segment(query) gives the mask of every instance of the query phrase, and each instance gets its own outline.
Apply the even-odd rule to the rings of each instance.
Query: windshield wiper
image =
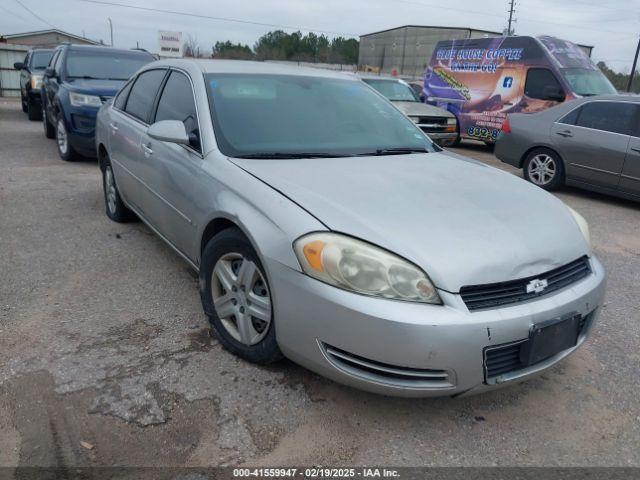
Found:
[[[403,147],[399,148],[392,148],[378,149],[374,152],[361,153],[356,156],[373,156],[394,155],[398,155],[414,153],[431,153],[428,150],[419,148],[407,147]]]
[[[338,158],[345,157],[346,155],[318,152],[289,153],[279,152],[261,152],[257,153],[236,156],[237,158],[256,159],[290,159],[313,158]]]

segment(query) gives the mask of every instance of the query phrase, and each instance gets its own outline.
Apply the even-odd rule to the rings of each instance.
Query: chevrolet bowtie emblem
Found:
[[[545,289],[548,285],[548,284],[547,280],[543,279],[535,279],[531,281],[526,285],[526,292],[529,293],[540,293],[545,290]]]

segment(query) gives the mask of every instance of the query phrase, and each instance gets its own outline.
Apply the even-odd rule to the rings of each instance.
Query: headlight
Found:
[[[92,95],[81,94],[74,92],[70,92],[69,94],[71,105],[78,107],[86,106],[97,107],[101,107],[102,103],[100,97]]]
[[[457,123],[457,121],[455,117],[449,117],[451,118],[447,118],[447,124],[452,125],[456,125]]]
[[[334,286],[361,294],[408,301],[437,304],[443,304],[431,280],[421,269],[405,260],[380,248],[344,235],[329,233],[311,233],[300,238],[294,242],[294,249],[303,270],[307,275]]]
[[[43,75],[36,74],[32,74],[30,80],[31,88],[34,89],[39,90],[42,84]]]
[[[567,207],[573,216],[590,248],[591,246],[590,234],[588,224],[584,218],[580,214],[570,207]]]

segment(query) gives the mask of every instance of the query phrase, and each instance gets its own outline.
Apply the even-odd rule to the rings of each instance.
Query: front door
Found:
[[[636,106],[636,119],[634,122],[634,130],[631,135],[619,185],[620,190],[629,193],[640,196],[640,106]]]

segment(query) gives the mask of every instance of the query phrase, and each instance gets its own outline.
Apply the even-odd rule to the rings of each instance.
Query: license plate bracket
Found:
[[[529,332],[529,340],[524,343],[520,351],[520,359],[523,365],[528,366],[541,362],[563,351],[576,346],[580,330],[581,315],[574,313],[569,315],[536,324],[532,326]]]

